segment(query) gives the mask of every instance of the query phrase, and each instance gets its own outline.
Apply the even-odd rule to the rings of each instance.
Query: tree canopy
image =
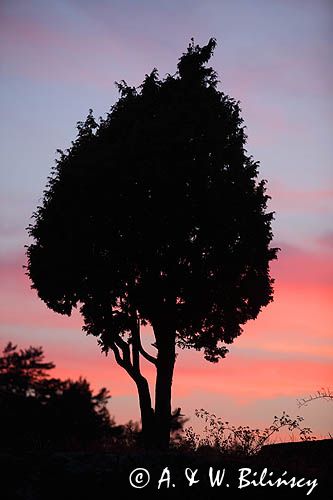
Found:
[[[247,138],[238,102],[218,89],[217,73],[207,65],[217,43],[212,38],[206,46],[200,47],[192,42],[179,60],[176,74],[160,79],[155,68],[137,89],[122,81],[117,84],[121,95],[105,118],[95,121],[91,109],[85,122],[79,122],[77,138],[66,152],[61,151],[45,191],[42,205],[38,207],[28,231],[34,240],[28,248],[28,274],[41,299],[56,312],[69,315],[79,305],[84,321],[84,331],[97,337],[104,352],[112,350],[118,362],[138,383],[140,354],[168,374],[168,385],[172,380],[175,346],[202,350],[206,359],[215,363],[227,353],[227,345],[242,333],[242,326],[272,300],[273,290],[268,264],[276,257],[276,249],[270,247],[272,213],[268,212],[265,180],[259,180],[258,164],[244,149]],[[157,356],[153,356],[142,348],[139,325],[152,324],[156,340]]]
[[[110,397],[109,392],[104,388],[94,394],[86,379],[80,378],[76,381],[50,377],[49,373],[55,366],[52,362],[44,362],[44,355],[42,347],[32,347],[18,350],[16,345],[8,343],[0,357],[0,391],[1,427],[0,434],[2,447],[20,448],[59,447],[81,448],[99,439],[114,435],[117,430],[110,416],[106,405]]]

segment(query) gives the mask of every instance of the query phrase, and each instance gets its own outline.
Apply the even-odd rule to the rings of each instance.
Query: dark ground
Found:
[[[333,499],[333,439],[314,442],[290,443],[265,446],[256,457],[241,459],[223,458],[203,453],[187,455],[174,452],[166,454],[115,454],[107,452],[90,453],[84,452],[51,452],[0,453],[1,500],[81,500],[86,499],[95,500],[138,498],[169,499],[205,499],[263,498],[276,499]],[[250,486],[239,489],[239,469],[244,467],[252,468],[252,473],[257,472],[257,477],[248,475],[247,479],[257,479],[265,467],[274,474],[270,476],[275,480],[286,470],[285,478],[290,479],[295,476],[297,480],[304,478],[308,480],[317,479],[318,484],[308,496],[309,486],[291,488],[287,486]],[[136,489],[129,484],[130,473],[137,467],[146,468],[150,473],[150,484],[141,489]],[[210,466],[216,471],[225,469],[225,479],[221,486],[210,487],[208,472]],[[196,477],[200,482],[190,487],[185,477],[185,468],[198,469]],[[158,490],[158,482],[165,467],[169,467],[171,479],[169,489],[165,480]]]

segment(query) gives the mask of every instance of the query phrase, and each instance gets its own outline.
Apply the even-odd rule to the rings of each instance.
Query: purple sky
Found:
[[[118,370],[113,370],[109,360],[101,359],[95,340],[82,336],[79,320],[54,317],[36,297],[22,277],[23,247],[28,241],[25,228],[41,197],[58,148],[65,149],[76,136],[75,124],[93,108],[96,117],[105,114],[118,97],[114,82],[123,79],[130,85],[139,85],[146,73],[157,67],[161,76],[175,72],[177,61],[192,37],[201,45],[214,36],[218,43],[212,63],[219,75],[221,89],[241,102],[242,114],[248,130],[248,152],[261,162],[260,175],[269,180],[270,208],[277,211],[273,229],[276,242],[282,249],[280,260],[273,269],[278,289],[277,299],[235,344],[228,358],[216,368],[221,379],[219,387],[210,392],[198,381],[198,391],[188,389],[193,370],[216,379],[216,371],[193,354],[184,354],[184,373],[177,374],[176,401],[190,415],[198,405],[221,414],[228,408],[235,419],[242,412],[253,422],[268,420],[283,408],[297,413],[296,399],[333,381],[332,301],[333,196],[332,141],[332,107],[333,69],[332,60],[333,6],[331,1],[286,0],[128,1],[39,1],[3,0],[0,7],[1,111],[1,169],[0,270],[3,275],[0,293],[2,303],[0,333],[1,346],[11,338],[23,347],[32,344],[43,345],[47,354],[57,365],[63,376],[85,375],[96,384],[109,386],[113,395],[112,412],[120,419],[138,416],[135,391]],[[302,412],[318,433],[329,432],[333,406],[319,402]],[[253,362],[268,385],[255,392],[260,379],[246,383],[242,377]],[[236,385],[229,385],[237,368]]]

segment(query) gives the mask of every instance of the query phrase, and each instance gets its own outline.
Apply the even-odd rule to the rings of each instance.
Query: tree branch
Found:
[[[114,342],[115,345],[122,350],[123,356],[123,360],[128,366],[133,368],[130,357],[130,349],[128,343],[126,342],[118,335]]]
[[[133,326],[131,330],[132,336],[132,349],[133,367],[140,372],[140,366],[139,353],[147,360],[156,366],[157,360],[155,357],[146,352],[142,345],[141,339],[140,322],[138,315],[136,310],[132,313],[133,321]]]
[[[156,366],[157,364],[157,359],[153,356],[149,354],[149,353],[145,351],[141,343],[141,339],[139,339],[139,351],[146,360],[147,360]]]
[[[311,395],[306,398],[303,398],[299,400],[297,400],[298,406],[299,408],[303,406],[307,406],[308,403],[317,399],[333,400],[333,394],[330,389],[326,389],[322,388],[322,389],[317,391],[314,395]]]
[[[136,311],[135,311],[133,315],[133,325],[131,330],[132,338],[132,356],[133,368],[140,373],[140,356],[139,352],[140,340],[140,327]]]
[[[118,336],[113,342],[111,346],[115,356],[116,361],[118,365],[125,369],[125,370],[130,376],[135,382],[140,374],[140,373],[135,370],[134,369],[130,359],[130,351],[129,346],[122,338]],[[120,353],[120,349],[122,353],[122,357]]]
[[[115,343],[114,342],[111,346],[111,348],[115,356],[116,361],[118,364],[120,366],[126,370],[127,371],[126,363],[124,361],[121,357],[119,349]]]
[[[136,313],[135,312],[135,317],[136,319],[134,332],[132,332],[133,340],[135,337],[135,342],[138,353],[139,353],[147,360],[156,366],[157,362],[157,359],[153,356],[146,352],[142,345],[141,339],[140,322],[140,321]]]

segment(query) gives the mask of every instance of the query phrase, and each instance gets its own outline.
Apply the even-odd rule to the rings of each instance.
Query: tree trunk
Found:
[[[154,412],[152,408],[151,399],[148,382],[142,375],[136,381],[137,390],[138,390],[141,418],[142,430],[143,444],[146,449],[152,448],[154,444],[154,431],[155,427],[154,422]]]
[[[154,329],[158,351],[157,362],[157,368],[155,392],[155,433],[156,445],[158,449],[163,450],[168,449],[170,440],[171,414],[171,394],[173,375],[175,360],[175,333],[165,328]]]

